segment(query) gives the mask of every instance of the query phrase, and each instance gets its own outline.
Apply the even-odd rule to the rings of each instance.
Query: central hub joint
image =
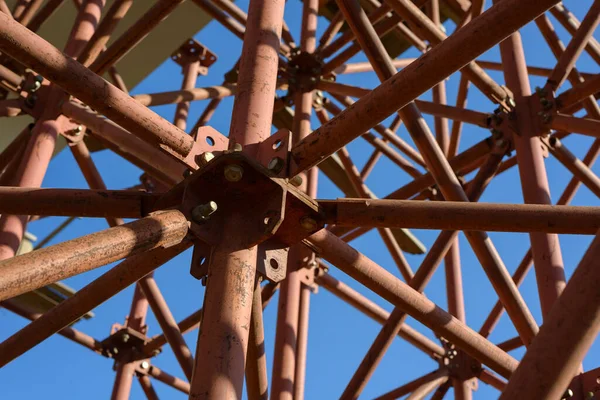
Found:
[[[323,61],[318,54],[304,52],[294,48],[286,70],[288,74],[289,90],[291,93],[308,92],[315,90],[322,74],[324,62]]]

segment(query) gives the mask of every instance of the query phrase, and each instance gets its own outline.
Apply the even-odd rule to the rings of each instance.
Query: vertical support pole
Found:
[[[444,154],[448,157],[449,153],[449,136],[448,121],[446,118],[435,116],[434,119],[436,138],[439,145]],[[438,104],[446,104],[447,101],[445,81],[443,80],[432,88],[432,93],[433,101]],[[441,27],[440,10],[440,0],[432,0],[429,4],[430,18],[437,27]]]
[[[112,393],[111,400],[125,400],[129,399],[132,383],[135,373],[135,367],[134,363],[117,364],[117,371]],[[148,303],[139,285],[136,284],[132,304],[126,326],[139,332],[143,332],[145,328],[145,323],[148,307]]]
[[[195,87],[200,67],[200,63],[197,59],[196,61],[187,62],[183,68],[183,73],[182,90],[190,90]],[[189,113],[190,103],[188,100],[177,104],[174,121],[174,125],[185,131],[187,124],[187,120]]]
[[[518,31],[500,44],[500,48],[507,86],[515,94],[517,125],[521,135],[513,135],[522,187],[525,203],[551,205],[550,191],[540,142],[533,127],[527,97],[531,95],[527,69],[520,35]],[[559,241],[557,234],[530,233],[536,276],[543,316],[547,315],[555,301],[565,287],[565,281],[564,268]]]
[[[445,257],[445,262],[446,282],[448,302],[448,311],[460,321],[466,324],[466,317],[464,303],[462,280],[460,256],[459,241],[455,236],[453,243]],[[457,379],[452,379],[452,383],[456,400],[472,400],[471,382]]]
[[[299,244],[290,248],[287,269],[287,277],[281,284],[277,320],[272,382],[271,387],[272,399],[293,399],[295,391],[295,382],[297,362],[296,358],[297,354],[298,329],[301,289],[300,274],[299,270],[311,259],[311,252],[303,245]],[[293,143],[297,143],[304,138],[311,132],[310,119],[312,111],[313,91],[299,91],[295,97],[295,111],[293,123]],[[318,10],[318,0],[306,0],[303,4],[302,25],[301,29],[300,48],[302,52],[313,53],[316,48],[316,29]],[[301,173],[302,183],[299,189],[307,192],[307,173]]]
[[[304,395],[307,351],[308,343],[308,332],[309,320],[310,302],[311,288],[308,286],[302,283],[301,286],[298,325],[298,333],[296,353],[296,367],[295,374],[294,399],[297,400],[304,400]]]
[[[246,222],[243,214],[229,216],[223,227],[223,241],[214,248],[209,271],[196,356],[196,363],[190,389],[190,399],[210,398],[229,399],[241,399],[252,305],[257,257],[257,247],[245,248],[243,231],[238,228]],[[244,146],[260,142],[270,136],[278,66],[278,57],[285,0],[250,0],[248,19],[244,40],[238,83],[239,90],[235,98],[230,135],[230,145],[238,143]],[[243,151],[252,155],[251,150],[245,147]]]

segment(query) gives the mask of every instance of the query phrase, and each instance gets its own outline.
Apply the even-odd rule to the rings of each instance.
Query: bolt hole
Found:
[[[269,262],[270,265],[273,270],[277,270],[279,268],[279,264],[276,260],[272,258]]]
[[[199,265],[202,266],[206,263],[207,260],[206,257],[201,257],[200,262],[199,260]]]
[[[205,140],[208,145],[213,146],[214,146],[215,142],[213,138],[209,136],[207,136]]]
[[[264,222],[265,225],[269,225],[270,222],[272,217],[268,216],[266,217],[265,217],[263,222]]]
[[[272,150],[277,150],[281,147],[282,141],[282,140],[278,139],[280,140],[276,140],[273,144],[272,148],[274,149]]]
[[[596,380],[596,383],[599,384],[600,384],[600,378],[599,376]]]

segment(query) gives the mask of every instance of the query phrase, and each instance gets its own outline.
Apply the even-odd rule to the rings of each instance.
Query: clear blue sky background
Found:
[[[30,398],[109,399],[114,379],[113,362],[56,335],[0,370],[0,399]],[[311,301],[311,307],[306,389],[306,399],[331,399],[339,396],[380,329],[380,325],[359,313],[321,288]],[[372,398],[435,369],[436,363],[404,341],[396,339],[364,391],[362,398]],[[157,281],[177,320],[184,318],[202,305],[205,288],[188,274],[191,255],[188,251],[156,271]],[[467,318],[469,325],[477,330],[498,298],[461,233],[460,239]],[[207,77],[200,77],[197,86],[221,84],[224,74],[235,62],[241,50],[241,41],[213,21],[195,37],[217,53],[219,58]],[[128,313],[133,291],[130,287],[93,311],[96,316],[91,320],[78,323],[77,328],[99,339],[107,337],[113,322],[122,323]],[[137,184],[141,171],[107,150],[93,156],[109,188],[124,188]],[[86,183],[70,152],[66,150],[53,159],[43,187],[87,188]],[[408,182],[410,177],[383,157],[367,181],[370,188],[381,197]],[[135,94],[179,89],[181,81],[180,66],[168,60],[133,90]],[[517,170],[513,169],[494,180],[481,199],[487,202],[522,203],[522,196]],[[508,269],[513,272],[530,245],[526,234],[490,233],[492,238]],[[555,60],[535,26],[531,23],[522,30],[528,65],[553,66]],[[396,275],[398,271],[376,232],[371,232],[351,244]],[[562,235],[560,239],[566,271],[570,277],[592,237]],[[81,219],[74,223],[52,242],[57,243],[107,228],[106,221],[99,219]],[[572,175],[550,157],[546,161],[553,201],[557,200]],[[272,362],[277,301],[276,297],[265,311],[266,345],[269,369]],[[444,272],[441,266],[424,292],[441,307],[446,307]],[[530,273],[520,289],[538,322],[542,323],[534,275]],[[0,308],[0,340],[4,340],[28,322]],[[231,98],[223,101],[211,122],[212,126],[224,134],[228,132],[232,102]],[[294,0],[286,5],[286,20],[295,38],[299,40],[301,2]],[[164,352],[153,361],[163,370],[180,377],[184,376],[170,350],[167,346]],[[358,140],[348,146],[354,162],[361,168],[373,150],[364,141]],[[388,310],[392,306],[332,267],[331,273]],[[379,83],[373,73],[340,76],[339,81],[365,87],[374,87]],[[462,150],[488,136],[488,131],[467,125],[463,129]],[[498,342],[514,337],[517,333],[505,314],[490,340]],[[468,108],[490,113],[495,107],[472,86]],[[30,225],[29,230],[41,239],[64,218],[47,218]],[[592,142],[591,138],[573,135],[563,141],[580,158]],[[332,199],[343,195],[320,173],[318,198]],[[107,270],[109,266],[66,280],[71,287],[80,288]],[[578,205],[599,205],[598,199],[583,186],[572,203]],[[581,21],[591,1],[572,0],[565,3]],[[156,381],[155,387],[161,399],[184,398],[182,394]],[[600,346],[591,349],[584,363],[586,370],[597,367],[600,360]],[[577,65],[581,71],[599,73],[598,66],[584,53]],[[492,399],[498,397],[498,391],[481,383],[475,399]],[[414,234],[429,248],[439,232],[414,230]],[[447,80],[449,105],[455,103],[458,75]],[[192,105],[189,126],[193,125],[207,102],[197,102]],[[173,118],[174,106],[161,106],[154,110],[169,120]],[[149,336],[161,332],[151,311],[148,316]],[[431,331],[409,318],[408,324],[435,340]],[[563,42],[568,43],[570,35],[551,17]],[[184,336],[189,346],[195,350],[197,335],[196,330]],[[480,58],[486,60],[500,60],[497,47]],[[145,398],[138,384],[134,382],[131,399]],[[414,271],[424,256],[406,256]],[[322,33],[328,22],[320,17],[318,32]],[[403,126],[398,132],[401,137],[412,143]],[[502,73],[489,72],[496,81],[503,82]],[[248,0],[240,0],[238,5],[247,11]],[[539,78],[532,81],[532,86],[543,85],[544,80]],[[416,58],[417,52],[411,50],[403,56]],[[522,356],[522,349],[511,353],[518,358]],[[448,33],[455,29],[451,23],[446,23]],[[361,55],[351,61],[365,61]],[[429,92],[421,98],[431,98]]]

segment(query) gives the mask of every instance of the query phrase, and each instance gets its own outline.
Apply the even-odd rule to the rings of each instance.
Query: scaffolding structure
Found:
[[[600,45],[592,35],[600,22],[600,0],[590,1],[586,16],[579,22],[559,0],[496,0],[486,9],[484,0],[339,0],[323,36],[316,38],[317,19],[322,5],[318,0],[303,0],[302,31],[296,43],[283,19],[285,0],[251,0],[247,14],[229,0],[192,0],[197,6],[243,40],[243,52],[222,86],[196,88],[196,79],[216,61],[217,54],[190,38],[171,55],[183,70],[182,90],[131,96],[114,65],[184,1],[156,0],[144,15],[108,46],[111,35],[134,1],[77,0],[78,13],[65,48],[60,51],[35,33],[62,0],[18,0],[12,9],[0,0],[0,87],[6,96],[0,103],[0,117],[28,114],[35,118],[0,155],[0,305],[32,321],[0,344],[0,367],[5,365],[56,333],[117,362],[113,399],[127,399],[135,377],[149,399],[158,399],[152,381],[160,381],[196,399],[240,399],[245,385],[248,399],[303,399],[310,299],[314,287],[326,289],[383,325],[340,398],[358,399],[389,345],[399,336],[439,363],[439,368],[378,398],[442,399],[452,387],[456,399],[471,399],[477,380],[498,389],[501,399],[591,399],[600,391],[600,370],[583,371],[582,361],[600,331],[600,235],[594,239],[570,279],[566,280],[558,234],[598,235],[600,227],[600,207],[568,205],[581,184],[600,197],[600,178],[590,170],[600,151],[600,74],[579,72],[574,65],[583,51],[600,66]],[[191,275],[206,285],[203,308],[177,323],[152,274],[155,269],[193,246]],[[458,237],[462,230],[499,299],[479,331],[466,325]],[[28,223],[45,216],[106,218],[111,228],[16,256]],[[116,261],[120,263],[42,315],[28,312],[10,299]],[[73,328],[71,324],[132,284],[135,292],[128,320],[101,341]],[[129,190],[108,190],[86,146],[91,138],[145,171],[140,184]],[[40,188],[59,136],[64,137],[91,189]],[[519,170],[524,204],[477,203],[492,179],[515,166]],[[378,200],[364,182],[380,158],[387,157],[410,176],[409,182]],[[487,232],[528,232],[532,245],[512,277]],[[519,30],[533,20],[558,61],[550,68],[528,67]],[[347,243],[376,228],[399,270],[392,274]],[[316,200],[318,168],[333,162],[342,173],[335,181],[349,197],[335,200]],[[544,156],[555,158],[574,175],[556,204],[552,205]],[[414,274],[402,251],[423,251],[406,229],[433,229],[441,231]],[[274,360],[265,359],[263,309],[279,290]],[[443,310],[421,293],[443,260],[449,309]],[[533,265],[544,324],[538,325],[518,288]],[[330,264],[395,306],[390,314],[328,273]],[[381,38],[393,31],[423,54],[415,59],[393,59]],[[235,96],[229,134],[210,128],[210,120],[222,98]],[[163,346],[170,346],[186,379],[175,378],[151,363]],[[345,146],[360,136],[375,148],[365,168],[359,171]],[[336,82],[336,76],[372,70],[382,83],[372,90]],[[487,340],[505,310],[519,336],[498,345]],[[561,141],[572,133],[596,137],[584,159],[578,159]],[[487,138],[459,152],[462,124],[472,124],[490,132]],[[487,114],[466,108],[471,84],[498,107]],[[274,113],[294,107],[292,129],[272,130]],[[190,102],[211,99],[206,109],[188,135]],[[455,106],[447,105],[445,79],[459,73],[460,84]],[[147,108],[163,104],[178,104],[172,124]],[[553,14],[573,37],[563,46],[546,14]],[[146,337],[145,317],[150,307],[164,333]],[[404,323],[409,315],[436,333],[439,344]],[[449,36],[441,27],[445,7],[460,21]],[[479,55],[498,45],[502,63],[476,61]],[[189,349],[182,334],[200,327],[195,356]],[[530,75],[547,77],[545,86],[531,90]],[[415,148],[395,133],[401,123],[407,128]],[[490,77],[488,70],[504,71],[504,86]],[[518,361],[506,352],[524,346],[526,354]],[[347,62],[362,51],[369,62]],[[421,113],[436,117],[431,130]],[[389,128],[380,122],[397,113],[397,117]],[[417,99],[431,89],[432,101]],[[273,363],[271,378],[267,377],[267,360]],[[311,126],[313,112],[322,124]]]

